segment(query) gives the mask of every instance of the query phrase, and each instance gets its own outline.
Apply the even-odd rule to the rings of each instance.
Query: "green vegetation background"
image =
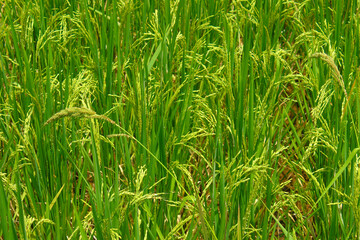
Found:
[[[267,1],[135,0],[102,1],[86,0],[28,0],[2,0],[0,7],[0,238],[7,239],[174,239],[358,239],[360,235],[360,201],[359,155],[360,117],[359,0],[321,1],[271,0]]]

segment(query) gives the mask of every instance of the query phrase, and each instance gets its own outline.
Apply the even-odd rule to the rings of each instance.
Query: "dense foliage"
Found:
[[[320,1],[274,0],[263,1],[139,0],[51,0],[2,0],[0,7],[0,239],[227,239],[358,239],[360,235],[360,178],[359,174],[360,118],[360,24],[359,0]]]

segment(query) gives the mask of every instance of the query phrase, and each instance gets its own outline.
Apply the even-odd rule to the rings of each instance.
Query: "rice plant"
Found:
[[[0,239],[360,239],[360,183],[359,160],[360,102],[359,1],[330,1],[260,0],[234,1],[169,0],[149,1],[126,0],[110,1],[81,0],[77,1],[3,0],[0,7]]]

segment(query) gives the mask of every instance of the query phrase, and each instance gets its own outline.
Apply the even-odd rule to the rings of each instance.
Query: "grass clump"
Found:
[[[162,1],[31,1],[5,0],[0,9],[0,212],[0,238],[9,239],[79,239],[356,239],[360,237],[359,180],[360,76],[358,3],[354,1],[223,1],[166,0]]]

